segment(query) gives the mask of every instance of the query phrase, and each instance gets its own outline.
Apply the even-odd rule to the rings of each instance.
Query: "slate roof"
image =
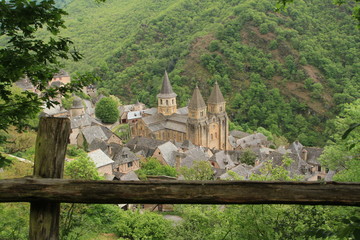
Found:
[[[231,132],[230,130],[230,135],[233,136],[233,137],[238,139],[246,137],[250,135],[251,135],[251,134],[241,131],[236,130],[232,130]]]
[[[64,109],[59,105],[55,105],[52,107],[48,108],[44,107],[43,112],[44,114],[48,116],[52,116],[54,115],[69,112],[65,109]]]
[[[26,78],[21,78],[21,79],[15,82],[15,85],[25,91],[26,90],[33,90],[34,88],[33,84],[30,81],[28,77],[24,77]]]
[[[71,129],[82,128],[87,126],[91,126],[92,122],[92,118],[87,114],[86,114],[70,118],[71,124]]]
[[[265,136],[261,133],[255,133],[243,138],[237,140],[237,146],[239,146],[244,149],[244,148],[255,147],[259,147],[262,145],[267,143],[267,137]]]
[[[165,143],[165,141],[148,138],[138,136],[127,142],[126,147],[130,148],[133,152],[138,152],[142,150],[144,150],[143,151],[147,158],[148,157],[152,156],[156,148],[160,145],[164,143]]]
[[[135,172],[133,171],[131,171],[127,173],[121,176],[120,175],[120,180],[123,181],[139,181],[139,179]]]
[[[159,94],[156,96],[159,98],[172,98],[177,96],[178,95],[173,92],[171,84],[168,77],[167,71],[165,71],[164,77],[162,85],[162,87]]]
[[[201,148],[194,148],[185,152],[186,157],[181,160],[181,167],[184,166],[191,168],[193,165],[195,160],[196,161],[208,161],[209,157],[208,156]]]
[[[172,167],[175,167],[176,163],[176,160],[175,155],[178,149],[172,142],[169,141],[163,144],[158,146],[158,148],[160,151],[163,158],[168,165]]]
[[[90,100],[88,100],[84,99],[83,101],[86,107],[85,112],[86,113],[89,115],[91,115],[95,114],[95,109],[92,104]]]
[[[224,103],[225,101],[223,96],[221,92],[217,82],[215,82],[215,84],[210,95],[209,100],[208,98],[208,103],[213,104]]]
[[[229,135],[228,138],[230,145],[234,148],[238,147],[237,146],[236,140],[238,140],[236,138],[231,135]]]
[[[188,107],[181,107],[183,108],[178,108],[177,110],[177,114],[186,115],[188,114]]]
[[[164,128],[180,132],[187,133],[187,125],[183,123],[179,122],[171,121],[169,120],[165,122],[164,127]]]
[[[114,161],[109,158],[101,149],[97,149],[97,150],[92,151],[88,153],[88,155],[93,162],[95,163],[96,167],[97,168],[98,168],[114,163]]]
[[[249,178],[251,174],[250,170],[245,166],[241,164],[229,170],[234,172],[245,179],[245,180]],[[224,180],[229,179],[233,179],[233,177],[231,177],[226,171],[226,173],[221,175],[220,178],[220,179]]]
[[[168,117],[163,116],[165,115],[159,114],[155,114],[150,116],[144,117],[142,119],[146,126],[153,132],[155,132],[164,129],[169,129],[177,131],[186,133],[187,131],[186,123],[187,121],[187,116],[177,114],[173,114]]]
[[[123,147],[114,155],[113,159],[116,165],[119,165],[124,164],[129,162],[133,162],[139,160],[139,158],[127,147]]]
[[[323,151],[323,148],[309,147],[304,147],[304,150],[308,151],[307,152],[307,160],[306,160],[309,164],[316,165],[321,165],[319,161],[317,159],[319,158]]]
[[[188,108],[191,109],[199,109],[206,108],[206,105],[204,101],[200,91],[197,85],[195,89],[194,89],[192,97],[188,105]]]
[[[157,108],[149,108],[151,109],[147,109],[143,111],[144,114],[151,115],[157,114]]]
[[[188,149],[188,150],[196,147],[195,146],[190,140],[184,140],[180,147],[183,149]]]
[[[86,127],[81,130],[88,144],[91,144],[92,141],[97,138],[102,140],[106,141],[109,139],[108,132],[106,134],[104,130],[105,128],[106,127],[98,126],[90,126]]]
[[[101,149],[103,152],[107,152],[108,146],[106,142],[105,141],[98,138],[95,138],[88,146],[88,150],[91,151],[98,149]]]
[[[210,161],[214,161],[218,164],[220,169],[230,169],[234,167],[236,167],[235,166],[234,162],[233,162],[228,154],[227,155],[225,151],[218,151],[220,152],[216,152],[210,159]]]

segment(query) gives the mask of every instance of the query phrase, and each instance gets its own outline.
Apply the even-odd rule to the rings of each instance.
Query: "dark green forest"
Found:
[[[358,53],[360,49],[359,32],[351,15],[353,5],[349,4],[338,6],[329,1],[296,1],[284,11],[274,12],[275,1],[267,0],[257,1],[253,0],[241,1],[228,0],[214,1],[154,1],[108,1],[100,4],[90,1],[79,0],[71,2],[65,9],[70,13],[66,19],[67,29],[62,33],[74,41],[75,45],[84,55],[84,60],[75,64],[67,64],[65,68],[73,72],[87,70],[92,71],[103,80],[97,83],[99,88],[109,89],[111,93],[121,98],[124,103],[132,103],[138,99],[149,106],[154,106],[156,95],[159,91],[162,77],[166,68],[181,106],[185,106],[197,82],[206,100],[212,85],[217,80],[227,101],[228,113],[235,127],[247,131],[252,131],[261,126],[277,135],[285,136],[290,141],[299,140],[306,145],[323,145],[329,133],[325,131],[327,120],[334,117],[342,108],[342,104],[351,102],[360,96],[360,63]]]

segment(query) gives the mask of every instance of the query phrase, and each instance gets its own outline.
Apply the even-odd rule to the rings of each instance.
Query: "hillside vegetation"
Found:
[[[70,15],[66,17],[67,28],[62,34],[70,37],[80,51],[84,53],[84,61],[76,64],[68,64],[66,68],[72,71],[87,70],[94,71],[102,80],[97,86],[106,88],[126,102],[133,102],[137,99],[153,107],[156,103],[156,95],[159,91],[164,70],[168,71],[174,90],[178,95],[178,102],[182,107],[186,104],[197,82],[206,100],[215,81],[219,83],[227,101],[228,113],[232,121],[243,130],[255,130],[260,126],[269,130],[274,134],[286,136],[290,140],[297,139],[307,145],[322,145],[326,137],[324,133],[326,119],[331,118],[341,110],[342,104],[350,102],[360,97],[360,63],[359,59],[360,35],[351,16],[351,6],[347,5],[336,7],[330,0],[322,1],[296,1],[284,12],[274,13],[275,1],[267,0],[221,0],[217,1],[201,0],[109,0],[102,4],[84,0],[73,0],[66,8]]]

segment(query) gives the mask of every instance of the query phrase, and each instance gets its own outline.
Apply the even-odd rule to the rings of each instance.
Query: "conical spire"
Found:
[[[205,102],[204,101],[200,91],[197,85],[196,88],[195,88],[191,99],[188,105],[188,108],[195,109],[205,108],[206,106]]]
[[[208,103],[212,104],[216,104],[223,103],[225,102],[224,98],[221,92],[217,82],[215,82],[215,84],[208,100]]]
[[[164,98],[172,98],[178,96],[173,92],[171,84],[168,77],[167,71],[165,71],[164,79],[163,80],[162,87],[160,92],[157,96],[157,97]]]

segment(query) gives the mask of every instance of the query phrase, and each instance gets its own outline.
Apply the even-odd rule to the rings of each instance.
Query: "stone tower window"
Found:
[[[211,140],[213,140],[213,134],[211,134],[210,139]]]
[[[223,107],[221,105],[220,107],[220,111],[223,111]]]
[[[217,133],[215,133],[215,138],[217,138]]]
[[[174,99],[172,99],[172,104],[174,104]]]
[[[161,98],[160,102],[161,100],[161,106],[163,104],[163,100]]]
[[[170,105],[168,103],[168,100],[166,100],[166,105]]]
[[[203,117],[203,111],[201,111],[200,114],[201,117]]]

